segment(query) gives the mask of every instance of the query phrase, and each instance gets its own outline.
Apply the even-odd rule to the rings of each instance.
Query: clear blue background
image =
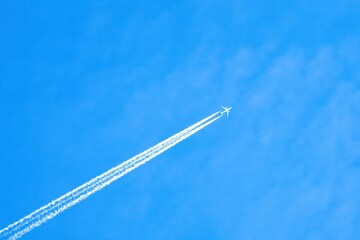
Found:
[[[233,111],[229,118],[222,119],[84,201],[27,234],[24,239],[309,239],[359,239],[360,232],[360,3],[354,0],[307,1],[86,1],[4,1],[0,5],[0,229],[79,185],[219,109],[220,105],[232,105]]]

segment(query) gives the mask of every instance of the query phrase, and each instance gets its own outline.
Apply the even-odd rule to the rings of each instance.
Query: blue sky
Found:
[[[138,169],[26,235],[24,239],[310,239],[357,239],[360,234],[360,80],[360,4],[355,0],[333,1],[156,1],[100,1],[23,2],[3,1],[0,5],[0,145],[0,229],[101,173],[219,109],[220,104],[233,106],[232,116],[220,120]]]

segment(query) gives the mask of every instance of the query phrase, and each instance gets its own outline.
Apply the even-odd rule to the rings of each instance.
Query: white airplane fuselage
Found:
[[[233,107],[221,107],[225,110],[221,112],[219,112],[223,115],[225,113],[226,113],[228,118],[230,111],[232,108]]]

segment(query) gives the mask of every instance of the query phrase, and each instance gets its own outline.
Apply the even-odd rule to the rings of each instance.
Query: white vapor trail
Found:
[[[209,116],[178,133],[159,143],[145,151],[114,167],[102,174],[94,178],[71,191],[56,199],[21,219],[9,225],[0,231],[0,238],[16,239],[64,211],[70,207],[78,203],[94,193],[100,190],[114,181],[160,154],[180,142],[222,117],[222,112],[217,112]]]

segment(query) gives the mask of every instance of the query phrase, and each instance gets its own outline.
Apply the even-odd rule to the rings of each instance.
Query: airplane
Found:
[[[230,111],[232,108],[233,107],[223,107],[223,106],[221,107],[225,110],[221,112],[219,112],[223,115],[225,113],[226,113],[228,118]]]

